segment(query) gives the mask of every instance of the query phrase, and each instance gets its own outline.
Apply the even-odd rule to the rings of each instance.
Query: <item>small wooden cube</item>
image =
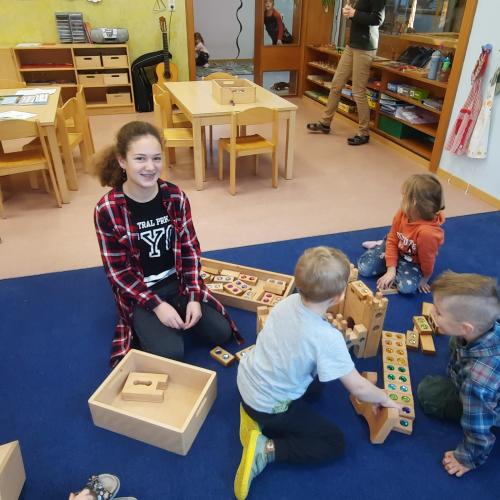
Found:
[[[413,321],[415,328],[415,329],[419,334],[420,335],[430,335],[434,332],[433,331],[429,324],[424,316],[415,316],[413,317]]]
[[[233,281],[234,279],[234,277],[233,276],[225,275],[218,275],[213,278],[213,281],[219,283],[228,283]]]
[[[245,299],[251,300],[255,298],[256,292],[253,288],[248,288],[244,293],[242,297]]]
[[[358,270],[351,262],[350,267],[350,274],[348,280],[348,282],[350,282],[358,280]]]
[[[264,292],[260,298],[259,301],[265,304],[266,305],[271,305],[275,297],[277,296],[269,292]]]
[[[239,279],[238,278],[235,282],[234,280],[234,285],[240,288],[244,291],[245,291],[251,288],[249,285]]]
[[[242,358],[248,354],[248,352],[252,350],[255,346],[255,344],[250,346],[242,350],[235,353],[235,355],[238,361],[241,361]]]
[[[383,289],[377,289],[377,291],[383,295],[383,296],[397,294],[399,293],[397,287],[393,286]]]
[[[137,372],[130,372],[128,377],[121,392],[121,399],[128,401],[135,401],[155,403],[164,401],[164,392],[167,387],[168,375],[166,374],[147,373]]]
[[[418,332],[414,330],[408,330],[406,336],[406,345],[407,349],[412,350],[418,350],[419,348],[419,341],[420,337]]]
[[[431,335],[422,335],[420,338],[421,350],[424,354],[431,355],[435,355],[436,351],[433,339]]]
[[[225,286],[221,283],[210,283],[206,284],[206,286],[209,290],[217,292],[222,292],[223,290],[223,286]]]
[[[218,346],[214,348],[210,351],[210,356],[224,366],[228,366],[235,360],[235,356],[230,353],[222,348]]]
[[[258,277],[256,276],[240,273],[238,277],[238,279],[244,282],[249,285],[255,285],[258,281]]]
[[[282,295],[284,292],[286,288],[286,284],[284,281],[271,278],[270,278],[263,282],[263,289],[267,292],[274,293],[272,294]]]
[[[220,273],[219,269],[212,267],[203,266],[202,265],[201,270],[209,274],[214,275],[219,275]]]
[[[230,276],[233,278],[238,278],[240,273],[238,272],[240,271],[235,271],[227,269],[223,269],[220,271],[220,275],[226,276]]]
[[[226,283],[224,286],[224,291],[230,294],[237,296],[241,295],[245,292],[240,288],[238,287],[233,283]]]

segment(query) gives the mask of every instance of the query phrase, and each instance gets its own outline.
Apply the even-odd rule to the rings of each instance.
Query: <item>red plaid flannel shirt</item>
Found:
[[[102,197],[96,206],[94,215],[96,232],[105,271],[110,282],[118,310],[119,320],[116,326],[112,347],[110,364],[114,366],[130,349],[132,337],[132,317],[135,303],[148,310],[154,309],[162,300],[146,286],[137,245],[138,239],[138,231],[131,218],[122,188],[115,188]],[[163,206],[175,229],[175,243],[173,248],[175,265],[180,284],[180,293],[188,295],[190,301],[206,302],[210,304],[230,322],[233,333],[238,342],[242,341],[236,326],[221,303],[211,295],[200,276],[200,247],[192,221],[189,201],[185,194],[176,185],[160,180],[159,187],[161,191]]]

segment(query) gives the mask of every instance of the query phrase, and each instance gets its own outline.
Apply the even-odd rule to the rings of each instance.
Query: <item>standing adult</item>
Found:
[[[348,144],[358,146],[369,142],[369,128],[370,112],[366,95],[366,88],[369,77],[371,64],[378,48],[379,34],[379,27],[383,22],[385,14],[385,0],[358,0],[352,6],[349,2],[342,9],[343,16],[351,20],[349,41],[344,50],[336,68],[326,107],[322,117],[319,121],[306,124],[309,131],[328,134],[330,130],[330,125],[339,103],[342,89],[350,78],[352,82],[352,94],[357,106],[359,129],[357,134],[347,140]]]

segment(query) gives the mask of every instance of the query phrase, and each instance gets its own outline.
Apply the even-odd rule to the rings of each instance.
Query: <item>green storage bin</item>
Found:
[[[394,137],[402,139],[407,138],[421,138],[421,132],[400,122],[389,117],[384,115],[380,115],[379,120],[378,128],[382,131]]]

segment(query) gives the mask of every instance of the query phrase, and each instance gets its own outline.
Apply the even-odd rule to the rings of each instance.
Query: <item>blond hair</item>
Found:
[[[298,260],[295,270],[295,275],[296,285],[302,297],[307,300],[313,302],[322,302],[343,293],[346,287],[350,272],[350,264],[349,260],[343,252],[334,248],[323,246],[311,248],[306,250]]]
[[[408,178],[404,183],[402,187],[403,203],[403,211],[409,216],[413,214],[424,220],[433,220],[438,212],[444,209],[444,199],[442,187],[440,181],[434,176],[430,174],[415,174]]]
[[[469,273],[457,273],[450,271],[445,271],[435,279],[431,287],[434,296],[443,301],[443,307],[458,323],[467,322],[472,323],[479,333],[484,333],[490,329],[496,320],[500,318],[500,295],[497,280],[487,276]]]

